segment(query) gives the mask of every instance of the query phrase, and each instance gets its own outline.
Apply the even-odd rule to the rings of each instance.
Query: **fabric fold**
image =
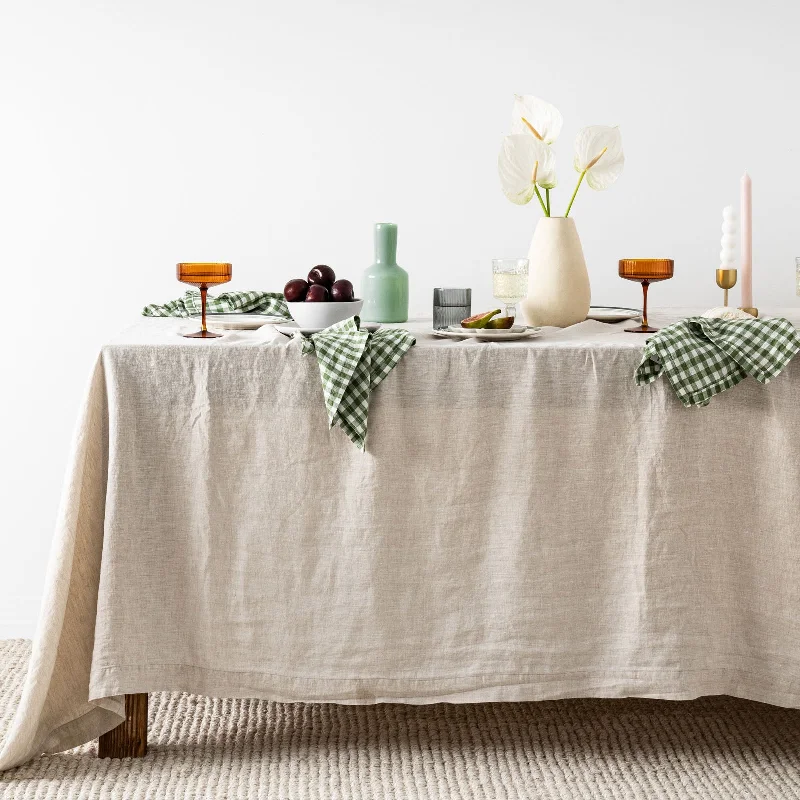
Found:
[[[302,351],[304,355],[316,353],[322,382],[323,392],[330,429],[335,425],[341,428],[359,449],[364,450],[367,431],[370,393],[389,373],[416,341],[412,335],[401,329],[384,328],[372,333],[360,329],[360,319],[354,316],[332,326],[319,333],[303,338]]]
[[[283,294],[257,291],[229,291],[216,296],[207,298],[207,313],[257,313],[291,318]],[[202,309],[200,291],[188,290],[184,296],[162,305],[150,304],[144,307],[141,315],[153,317],[187,317],[201,315]]]
[[[647,340],[642,359],[635,373],[635,382],[641,386],[651,383],[663,373],[684,406],[706,406],[713,396],[733,387],[749,375],[764,385],[778,375],[800,349],[800,336],[791,322],[783,318],[736,320],[700,317],[690,317],[663,329]]]
[[[99,581],[103,546],[108,453],[106,377],[102,357],[96,364],[75,434],[50,557],[39,621],[22,695],[12,723],[0,747],[0,771],[16,766],[43,753],[58,752],[85,742],[115,727],[125,719],[124,698],[115,695],[91,701],[89,688]]]

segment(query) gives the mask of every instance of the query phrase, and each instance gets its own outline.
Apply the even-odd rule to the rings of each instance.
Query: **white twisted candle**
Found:
[[[737,223],[736,214],[732,206],[726,206],[723,210],[723,216],[720,260],[722,269],[732,269],[736,267],[736,245]]]

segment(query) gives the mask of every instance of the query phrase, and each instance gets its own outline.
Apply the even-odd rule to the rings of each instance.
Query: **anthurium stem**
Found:
[[[545,216],[549,216],[548,210],[541,196],[538,186],[534,185],[534,190],[542,208],[543,212]]]
[[[587,170],[583,170],[580,174],[577,184],[570,200],[564,216],[568,217],[572,206],[578,191],[585,176]]]
[[[547,210],[547,216],[549,217],[551,213],[550,208],[550,189],[546,188],[545,194]]]

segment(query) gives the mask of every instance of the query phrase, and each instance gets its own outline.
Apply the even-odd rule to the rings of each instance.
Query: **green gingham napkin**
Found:
[[[743,320],[725,320],[716,318],[692,317],[663,329],[647,340],[642,360],[635,374],[636,383],[641,386],[652,383],[663,371],[684,406],[706,406],[713,396],[734,386],[749,375],[764,384],[779,374],[800,348],[800,337],[791,322],[782,318],[774,318]]]
[[[338,425],[359,449],[364,450],[367,428],[370,394],[415,343],[415,338],[404,330],[385,328],[372,333],[360,329],[359,317],[351,317],[309,337],[303,337],[302,350],[304,355],[316,352],[330,427]]]
[[[282,294],[256,291],[229,291],[216,296],[207,298],[207,313],[257,313],[284,317],[290,319],[288,308]],[[151,304],[144,307],[142,314],[145,316],[158,317],[186,317],[200,315],[202,310],[200,291],[190,290],[182,297],[162,305]]]

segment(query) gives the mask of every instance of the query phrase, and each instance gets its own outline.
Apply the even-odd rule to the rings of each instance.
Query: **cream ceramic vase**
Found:
[[[581,244],[574,220],[570,218],[556,217],[542,217],[537,224],[529,251],[529,266],[528,295],[520,304],[526,321],[529,325],[565,327],[585,320],[589,311],[590,301],[590,283]]]

